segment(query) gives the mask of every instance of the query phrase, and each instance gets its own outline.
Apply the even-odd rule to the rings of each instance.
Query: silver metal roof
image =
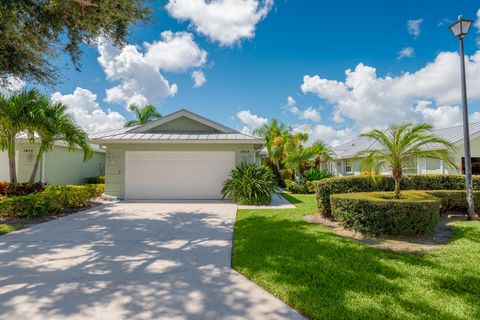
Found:
[[[365,137],[357,137],[356,139],[333,148],[335,154],[335,158],[340,159],[348,159],[353,157],[363,150],[376,150],[380,149],[380,145],[377,142]],[[433,130],[438,136],[446,140],[454,145],[459,145],[463,144],[463,125],[458,125],[456,126]],[[474,137],[480,134],[480,122],[470,123],[470,138]],[[433,150],[441,148],[441,145],[437,144],[430,144],[425,146],[425,149]]]

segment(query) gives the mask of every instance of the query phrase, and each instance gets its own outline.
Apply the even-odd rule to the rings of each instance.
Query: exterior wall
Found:
[[[99,152],[95,152],[92,158],[84,162],[83,159],[83,151],[76,149],[70,152],[67,147],[57,146],[52,151],[45,153],[44,158],[41,162],[37,174],[36,180],[39,181],[43,178],[44,181],[51,185],[57,185],[80,184],[84,183],[84,178],[88,176],[98,176],[104,174],[105,153]],[[17,143],[18,160],[17,165],[18,182],[25,182],[29,180],[35,161],[36,156],[39,148],[39,144],[21,143]]]
[[[186,117],[180,117],[180,118],[173,120],[162,125],[147,131],[150,132],[170,132],[168,133],[177,132],[186,132],[184,131],[193,132],[198,132],[213,133],[218,131],[210,127]]]
[[[234,151],[236,164],[243,162],[251,163],[258,162],[260,160],[256,152],[260,146],[245,144],[196,144],[113,144],[107,145],[107,150],[105,164],[105,178],[106,182],[105,189],[105,194],[120,198],[124,198],[125,186],[125,155],[127,151]]]

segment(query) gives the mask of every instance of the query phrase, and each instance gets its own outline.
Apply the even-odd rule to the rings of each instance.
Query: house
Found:
[[[373,150],[380,147],[376,142],[364,137],[359,137],[349,142],[333,148],[334,154],[334,159],[323,164],[323,168],[328,169],[337,176],[360,175],[362,171],[361,165],[362,159],[355,158],[359,151],[367,149]],[[416,158],[404,172],[407,174],[458,174],[457,170],[448,166],[441,160],[429,158]],[[451,143],[455,146],[455,152],[450,153],[451,159],[463,170],[464,153],[463,136],[463,125],[434,130],[437,135]],[[471,146],[472,168],[473,174],[480,174],[480,123],[470,123],[470,140]],[[427,147],[433,149],[438,148],[438,145],[431,145]]]
[[[52,151],[44,153],[37,174],[37,181],[41,181],[46,182],[50,185],[59,185],[80,184],[84,183],[85,177],[99,176],[104,174],[105,156],[105,150],[96,145],[92,145],[94,152],[93,157],[87,161],[83,161],[84,151],[80,149],[69,150],[68,146],[62,142],[57,142]],[[20,136],[16,141],[16,160],[17,178],[19,182],[27,182],[31,175],[40,144],[30,142],[24,137]],[[10,181],[8,155],[6,151],[0,152],[0,181]]]
[[[92,142],[106,147],[106,187],[105,194],[123,199],[220,199],[223,183],[228,177],[231,170],[240,162],[258,163],[260,159],[258,154],[264,145],[264,140],[250,135],[244,134],[182,108],[178,111],[143,125],[94,134],[90,136]]]

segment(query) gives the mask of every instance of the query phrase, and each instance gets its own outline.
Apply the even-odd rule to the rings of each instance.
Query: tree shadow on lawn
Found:
[[[478,315],[480,310],[478,289],[473,289],[466,285],[468,281],[473,285],[478,285],[480,273],[469,279],[451,275],[455,270],[443,265],[439,259],[433,259],[428,254],[423,256],[394,253],[372,248],[340,237],[320,226],[311,225],[297,218],[265,217],[258,215],[250,215],[236,222],[233,263],[234,268],[253,280],[311,319],[469,319],[473,315]],[[464,283],[457,292],[437,285],[439,281],[455,286],[455,282]],[[457,310],[453,306],[457,301],[470,309],[465,311]]]

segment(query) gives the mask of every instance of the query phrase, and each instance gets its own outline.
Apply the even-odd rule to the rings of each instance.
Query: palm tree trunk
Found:
[[[40,162],[42,158],[44,151],[44,146],[42,143],[38,151],[33,169],[29,180],[29,183],[32,184],[34,183],[36,178]]]
[[[277,176],[279,181],[279,185],[282,187],[286,186],[285,185],[281,171],[280,166],[279,160],[275,159],[274,162],[274,164],[276,171]]]
[[[393,175],[395,183],[395,187],[394,191],[395,197],[396,199],[400,199],[400,185],[402,173],[401,169],[393,169]]]
[[[7,147],[9,162],[10,183],[17,183],[16,166],[16,160],[15,135],[11,135],[9,139],[8,148]]]

